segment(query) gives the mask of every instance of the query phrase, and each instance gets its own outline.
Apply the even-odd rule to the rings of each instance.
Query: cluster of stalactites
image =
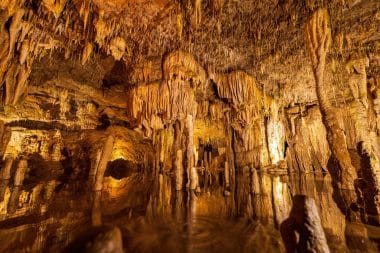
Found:
[[[163,128],[165,124],[173,123],[177,120],[184,120],[187,115],[192,115],[195,119],[197,109],[196,92],[203,92],[206,80],[206,74],[202,67],[193,59],[191,55],[178,51],[172,53],[166,57],[163,63],[163,81],[140,85],[130,91],[129,96],[130,97],[129,116],[138,124],[144,126],[145,129],[153,129],[158,130]]]
[[[276,100],[266,95],[257,85],[253,77],[241,71],[237,71],[227,74],[216,74],[213,78],[217,87],[218,96],[227,101],[232,109],[230,110],[229,123],[233,129],[234,149],[236,156],[237,166],[251,164],[255,167],[278,163],[284,156],[284,150],[283,146],[284,140],[284,129],[279,106]]]
[[[16,104],[24,93],[27,87],[27,81],[31,71],[31,66],[34,59],[40,49],[37,42],[43,39],[31,35],[33,29],[29,23],[33,16],[33,13],[23,8],[22,1],[2,1],[0,5],[0,44],[2,45],[0,49],[0,85],[2,88],[2,103],[6,105],[12,105]]]
[[[57,19],[62,16],[65,21],[63,32],[65,34],[75,43],[82,49],[80,59],[83,66],[89,59],[92,53],[96,47],[104,52],[113,56],[117,60],[121,60],[126,52],[127,44],[125,40],[120,36],[122,28],[121,22],[117,22],[117,20],[104,17],[104,12],[99,10],[95,4],[90,0],[73,1],[76,8],[68,9],[68,0],[62,0],[56,1],[48,0],[43,0],[42,4],[48,11],[52,13],[55,19],[53,24],[57,24]],[[82,22],[79,22],[79,27],[73,27],[76,32],[75,37],[71,38],[71,33],[67,31],[68,25],[78,14]],[[66,47],[67,55],[70,55],[70,50]],[[64,11],[66,7],[68,11]]]
[[[120,35],[122,26],[114,20],[105,20],[102,13],[98,12],[91,0],[78,1],[72,2],[65,0],[44,0],[39,2],[37,8],[22,0],[5,0],[0,2],[0,41],[2,46],[0,50],[0,80],[2,103],[6,105],[16,105],[27,91],[28,81],[33,61],[57,50],[64,51],[66,58],[72,57],[79,53],[80,62],[84,65],[90,58],[95,48],[113,56],[117,61],[124,58],[127,46],[126,42]],[[75,22],[77,15],[81,18],[82,22]],[[69,8],[73,3],[77,8]]]

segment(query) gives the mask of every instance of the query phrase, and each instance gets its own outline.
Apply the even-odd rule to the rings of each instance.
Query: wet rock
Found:
[[[293,199],[293,206],[290,213],[289,218],[284,221],[281,225],[281,234],[288,253],[295,252],[329,253],[330,251],[323,228],[322,227],[321,221],[316,204],[314,199],[301,195],[296,195]]]
[[[86,253],[124,253],[121,232],[119,228],[116,227],[104,226],[101,227],[95,227],[88,231],[83,235],[82,235],[76,240],[71,244],[65,252],[70,253],[68,252],[77,253],[81,252]]]

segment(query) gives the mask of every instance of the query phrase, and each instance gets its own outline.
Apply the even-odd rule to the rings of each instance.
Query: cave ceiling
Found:
[[[77,0],[71,1],[35,0],[23,1],[9,0],[2,3],[11,2],[16,6],[21,6],[30,12],[25,19],[42,35],[54,40],[55,47],[79,57],[90,42],[94,51],[111,54],[112,47],[125,47],[125,52],[120,56],[127,64],[132,65],[140,59],[161,56],[168,52],[178,49],[191,53],[207,68],[224,71],[234,69],[244,69],[250,72],[260,72],[260,65],[288,63],[290,58],[300,58],[305,57],[303,33],[303,24],[312,11],[324,3],[320,1],[304,1],[274,0],[252,1],[248,0],[236,1],[215,0],[211,1],[170,1],[164,0],[148,1],[138,0],[134,1],[122,0],[103,1],[97,0]],[[335,53],[346,57],[359,47],[363,53],[374,53],[379,51],[378,41],[379,5],[377,0],[355,1],[328,1],[333,26],[334,46],[338,49]],[[292,60],[292,64],[303,64],[304,60]],[[10,7],[11,3],[8,7],[8,13],[20,7]],[[339,40],[343,34],[344,41]]]

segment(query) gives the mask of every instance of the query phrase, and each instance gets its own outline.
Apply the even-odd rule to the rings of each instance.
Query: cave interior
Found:
[[[78,252],[111,253],[134,252],[192,253],[213,252],[311,252],[318,253],[341,252],[380,252],[380,0],[29,0],[0,0],[0,252]]]

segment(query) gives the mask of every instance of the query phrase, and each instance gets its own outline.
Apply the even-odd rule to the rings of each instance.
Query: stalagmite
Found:
[[[293,199],[293,206],[288,219],[283,222],[281,226],[281,232],[284,242],[286,245],[287,252],[306,252],[327,253],[331,252],[328,245],[325,234],[322,227],[321,221],[316,204],[314,199],[301,195],[296,195]],[[299,233],[299,239],[297,239],[296,232]]]
[[[305,30],[306,44],[311,58],[312,66],[316,84],[316,91],[319,103],[323,121],[327,131],[327,137],[332,153],[338,161],[341,171],[341,176],[340,180],[344,189],[354,189],[354,181],[357,177],[356,170],[352,164],[348,151],[345,133],[341,128],[335,110],[330,101],[327,92],[328,85],[324,79],[326,62],[326,56],[329,50],[331,39],[331,32],[329,22],[329,16],[326,9],[319,9],[313,13],[313,14],[306,24]]]

